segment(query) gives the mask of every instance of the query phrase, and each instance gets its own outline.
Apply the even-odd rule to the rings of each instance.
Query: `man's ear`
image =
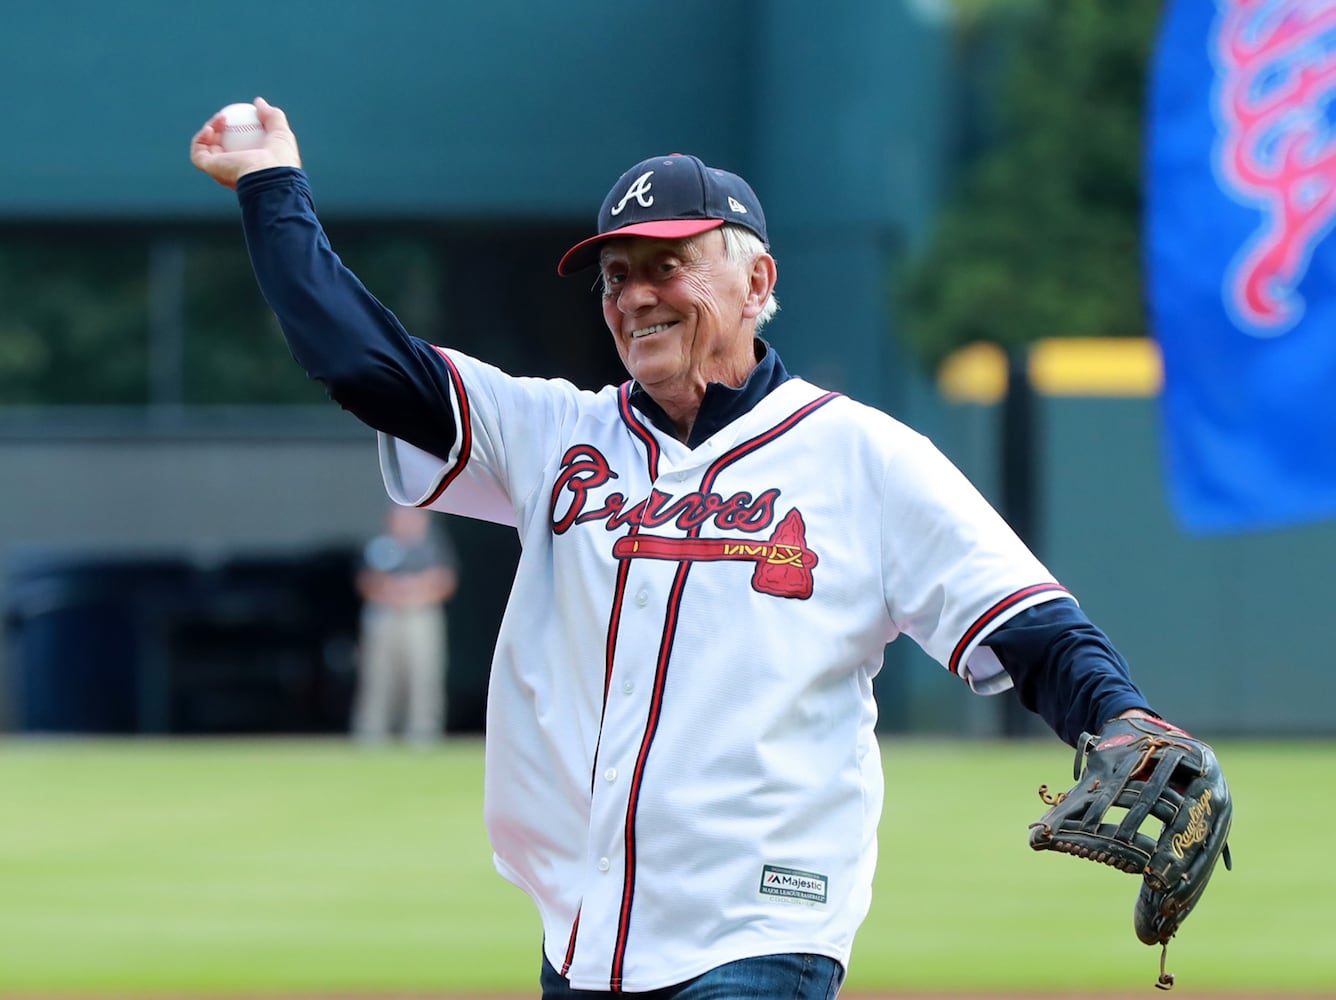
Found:
[[[759,315],[774,289],[777,279],[777,266],[773,257],[767,253],[761,253],[753,261],[749,277],[749,285],[743,315],[748,318],[754,318]]]

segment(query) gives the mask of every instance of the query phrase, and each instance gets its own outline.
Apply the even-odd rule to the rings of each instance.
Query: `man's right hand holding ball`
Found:
[[[253,149],[225,150],[223,139],[227,121],[223,110],[216,112],[193,137],[190,148],[192,164],[224,186],[234,190],[240,177],[259,170],[277,166],[301,167],[301,161],[296,139],[282,110],[257,97],[254,106],[265,133],[263,143]]]

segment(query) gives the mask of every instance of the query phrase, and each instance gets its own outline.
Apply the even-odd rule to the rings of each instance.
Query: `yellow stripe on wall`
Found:
[[[1055,338],[1038,341],[1032,345],[1029,358],[1029,380],[1037,393],[1052,396],[1148,397],[1158,395],[1163,383],[1161,356],[1156,342],[1147,338]]]
[[[1150,338],[1049,338],[1034,342],[1029,348],[1028,369],[1031,385],[1039,395],[1075,397],[1149,397],[1159,395],[1163,382],[1162,360],[1157,343]],[[988,405],[998,403],[1005,397],[1007,382],[1007,357],[1004,349],[993,343],[973,343],[950,354],[938,371],[938,388],[950,402],[967,402]]]
[[[995,404],[1005,398],[1007,387],[1007,356],[1001,347],[992,343],[978,342],[956,350],[945,359],[938,371],[938,389],[948,401],[960,403]]]

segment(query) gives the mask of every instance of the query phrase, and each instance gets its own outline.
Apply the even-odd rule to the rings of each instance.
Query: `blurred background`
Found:
[[[1196,531],[1170,498],[1163,360],[1147,293],[1147,128],[1152,62],[1169,7],[1153,0],[838,0],[677,0],[673,3],[240,0],[227,5],[71,0],[57,5],[9,4],[0,38],[0,78],[11,97],[0,158],[0,732],[121,734],[334,733],[348,730],[357,626],[356,557],[384,507],[373,433],[327,401],[290,358],[249,270],[233,196],[189,165],[188,139],[218,107],[262,95],[289,113],[328,233],[343,258],[418,337],[466,350],[518,374],[560,375],[592,389],[623,377],[589,286],[555,276],[560,252],[589,232],[606,188],[630,162],[682,150],[747,176],[767,208],[784,309],[767,332],[792,371],[887,410],[932,437],[981,487],[1122,650],[1157,708],[1184,726],[1221,735],[1330,735],[1336,680],[1327,665],[1336,527],[1331,508],[1223,531]],[[451,611],[448,731],[480,732],[490,650],[519,549],[511,531],[451,518],[462,584]],[[905,640],[890,647],[878,690],[886,732],[1024,736],[1035,728],[1008,697],[978,699]],[[1323,225],[1303,251],[1317,275]],[[1209,22],[1232,4],[1192,0]],[[1331,5],[1294,3],[1320,21]]]

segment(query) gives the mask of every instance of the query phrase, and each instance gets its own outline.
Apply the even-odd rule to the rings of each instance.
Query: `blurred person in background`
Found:
[[[352,723],[354,737],[365,743],[380,743],[399,735],[415,745],[428,745],[440,739],[444,729],[446,676],[448,669],[447,619],[446,606],[458,589],[458,562],[452,540],[440,520],[424,509],[394,505],[387,510],[384,530],[365,544],[355,585],[362,601],[358,659],[358,680]]]

